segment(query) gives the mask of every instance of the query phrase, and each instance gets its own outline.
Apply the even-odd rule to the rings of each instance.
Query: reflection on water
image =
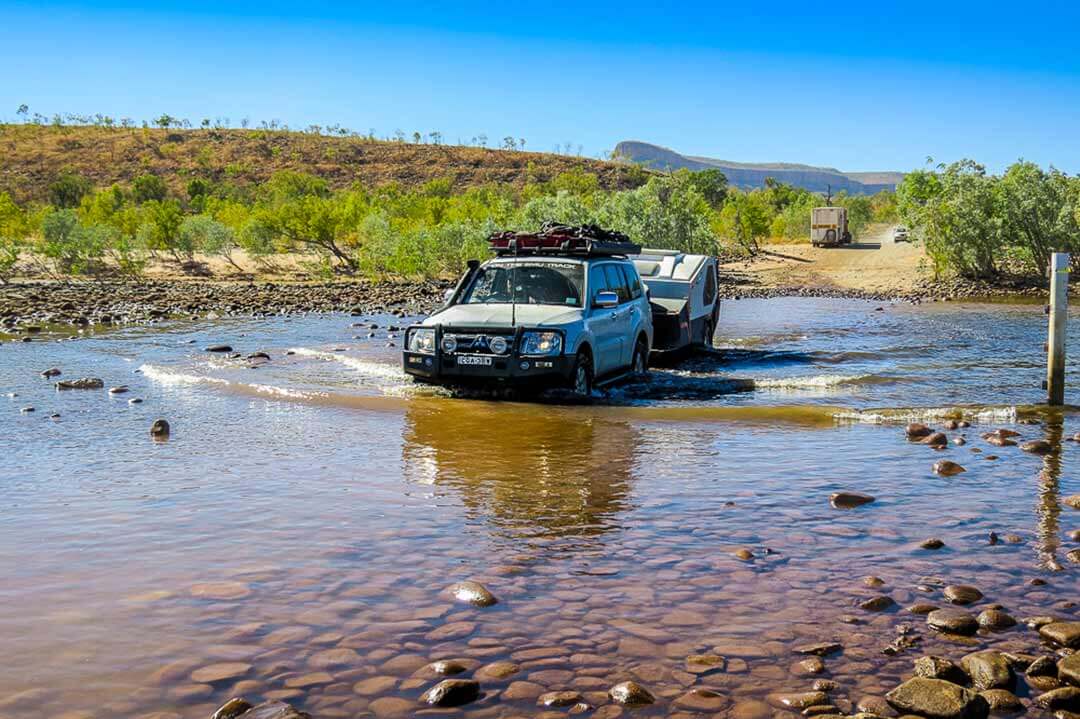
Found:
[[[911,673],[912,658],[926,652],[957,659],[974,647],[1042,654],[1036,634],[1022,625],[960,642],[927,630],[924,619],[901,609],[920,601],[943,604],[943,583],[975,584],[985,595],[973,612],[998,603],[1016,618],[1048,614],[1075,620],[1077,565],[1065,560],[1080,513],[1062,505],[1060,497],[1080,493],[1080,444],[1061,439],[1078,431],[1077,414],[1036,409],[1044,318],[1036,308],[898,307],[801,300],[729,303],[718,351],[657,373],[647,387],[627,387],[586,407],[462,401],[419,391],[402,376],[388,330],[357,340],[349,317],[234,321],[121,331],[75,342],[3,345],[0,409],[0,576],[0,632],[11,671],[0,673],[0,717],[24,719],[204,719],[229,696],[287,700],[319,717],[410,716],[433,678],[422,669],[430,660],[456,658],[480,679],[485,696],[459,713],[483,718],[534,715],[538,691],[572,690],[599,707],[610,684],[631,678],[648,686],[659,700],[634,716],[669,716],[690,686],[719,692],[709,713],[751,719],[773,715],[761,702],[773,691],[805,691],[817,677],[837,682],[829,701],[849,714],[863,697],[879,697]],[[973,420],[975,427],[949,433],[968,442],[938,451],[905,440],[903,422]],[[49,367],[130,387],[129,395],[56,391],[38,373]],[[979,434],[1000,424],[1016,428],[1026,440],[1046,437],[1057,451],[1044,457],[983,443]],[[484,582],[501,600],[485,610],[453,603],[442,592],[450,582],[470,578]],[[826,639],[843,643],[819,675],[807,675],[792,647]],[[262,349],[273,359],[258,365],[205,354],[199,348],[225,339],[243,353]],[[852,511],[833,510],[827,497],[840,489],[872,494],[876,502]],[[701,674],[686,671],[688,654],[723,654],[725,668]],[[930,470],[943,457],[966,466],[966,473],[945,479]],[[160,416],[173,424],[168,442],[151,442],[147,429]],[[897,604],[885,612],[865,612],[858,603],[882,593]],[[511,661],[515,673],[500,679],[476,667]],[[901,628],[919,646],[886,654]],[[928,536],[945,542],[937,552],[920,548]]]
[[[640,433],[629,423],[558,407],[453,401],[417,402],[407,410],[404,449],[404,474],[409,480],[453,488],[472,518],[485,521],[514,536],[583,537],[610,530],[617,524],[617,515],[627,509],[632,486],[634,458]]]

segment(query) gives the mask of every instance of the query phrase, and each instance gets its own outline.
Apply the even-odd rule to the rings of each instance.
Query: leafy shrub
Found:
[[[65,172],[48,187],[48,197],[50,204],[57,208],[68,209],[78,207],[83,198],[93,190],[93,184],[89,179],[72,172]]]

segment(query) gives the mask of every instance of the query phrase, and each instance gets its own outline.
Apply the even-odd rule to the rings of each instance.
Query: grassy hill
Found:
[[[565,171],[581,169],[597,175],[604,189],[623,189],[641,183],[641,168],[571,156],[469,147],[391,142],[355,137],[334,137],[281,130],[108,128],[91,126],[0,125],[0,192],[7,191],[18,201],[44,200],[48,184],[67,171],[87,177],[97,186],[131,182],[134,178],[148,173],[160,176],[179,195],[188,181],[196,177],[217,181],[228,179],[239,184],[263,182],[278,170],[303,171],[322,177],[336,190],[358,182],[370,187],[396,182],[408,189],[433,179],[452,178],[457,189],[497,182],[520,186],[529,181],[546,181]]]
[[[834,168],[821,167],[792,163],[745,163],[681,154],[671,149],[639,141],[622,141],[616,147],[616,154],[631,161],[653,169],[667,171],[684,168],[695,171],[718,169],[724,173],[731,185],[746,188],[763,187],[766,179],[770,178],[815,192],[825,193],[830,187],[834,193],[844,190],[851,194],[874,194],[883,190],[893,190],[903,178],[903,174],[896,172],[843,172]]]

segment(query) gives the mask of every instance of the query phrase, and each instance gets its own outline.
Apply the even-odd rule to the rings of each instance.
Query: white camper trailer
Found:
[[[647,289],[652,311],[654,332],[653,353],[669,353],[687,349],[694,346],[710,346],[719,321],[720,305],[718,290],[718,263],[714,256],[685,254],[674,250],[643,249],[640,254],[630,257]]]

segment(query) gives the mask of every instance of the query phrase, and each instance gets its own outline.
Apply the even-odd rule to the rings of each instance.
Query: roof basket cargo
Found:
[[[599,256],[632,255],[641,252],[641,246],[633,243],[626,234],[592,225],[576,226],[545,222],[537,233],[506,231],[492,234],[489,238],[491,249],[498,255],[542,254],[563,255]]]

